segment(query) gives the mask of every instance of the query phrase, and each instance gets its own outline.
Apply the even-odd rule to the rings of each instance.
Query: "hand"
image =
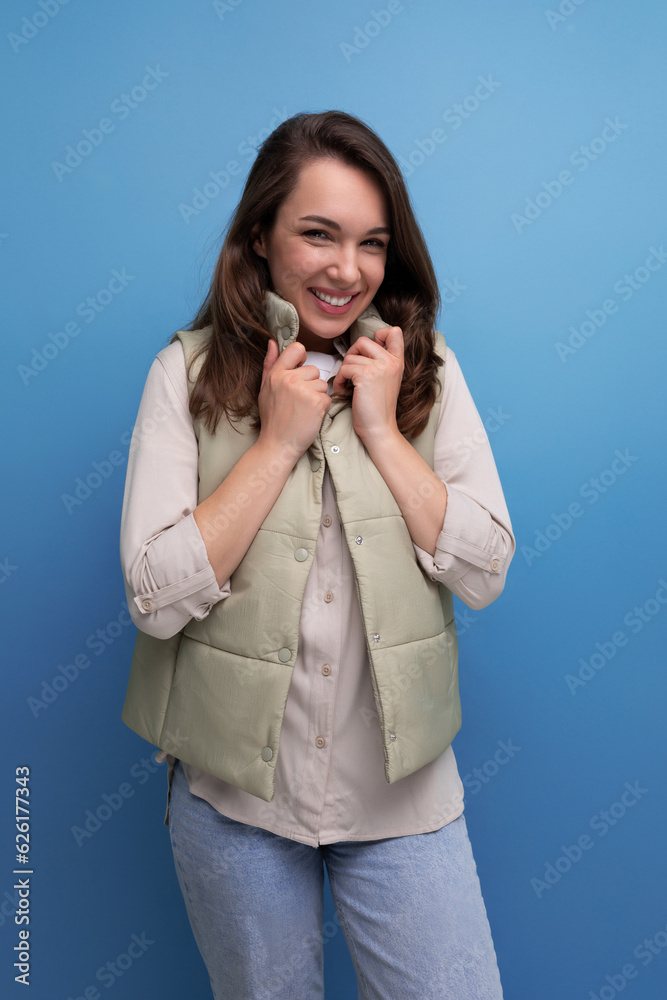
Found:
[[[364,444],[399,433],[396,418],[396,407],[404,370],[404,342],[401,327],[384,327],[375,332],[374,341],[365,336],[359,337],[347,352],[333,382],[333,394],[343,387],[346,378],[351,379],[354,385],[352,400],[353,428]]]
[[[269,443],[273,451],[289,449],[293,465],[313,442],[319,431],[324,414],[331,404],[331,398],[327,393],[328,383],[319,377],[319,370],[315,365],[303,365],[306,355],[305,345],[297,341],[290,344],[280,354],[277,342],[272,337],[268,343],[263,368],[262,381],[258,399],[261,427],[259,438]]]

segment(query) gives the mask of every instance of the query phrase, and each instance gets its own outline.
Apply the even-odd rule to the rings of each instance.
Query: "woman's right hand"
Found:
[[[328,383],[319,377],[319,369],[314,365],[303,365],[307,353],[304,345],[297,341],[290,344],[280,353],[277,341],[271,337],[268,342],[258,400],[261,427],[259,440],[269,445],[273,450],[289,448],[295,464],[316,438],[323,418],[332,401],[328,393]]]

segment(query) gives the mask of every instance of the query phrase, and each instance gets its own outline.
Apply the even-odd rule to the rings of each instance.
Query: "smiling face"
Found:
[[[299,340],[309,350],[331,353],[334,349],[333,340],[345,332],[372,301],[384,277],[390,231],[390,222],[384,195],[374,179],[363,171],[330,157],[308,162],[301,170],[295,190],[279,207],[272,230],[259,235],[253,242],[255,252],[266,259],[275,291],[295,306],[299,317]]]

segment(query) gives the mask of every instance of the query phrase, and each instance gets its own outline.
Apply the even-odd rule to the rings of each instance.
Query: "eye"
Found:
[[[381,240],[374,238],[369,238],[369,239],[362,241],[362,245],[369,245],[375,248],[382,250],[386,249],[387,244]],[[329,235],[325,231],[319,230],[309,230],[303,232],[301,235],[312,238],[323,238],[328,239]]]

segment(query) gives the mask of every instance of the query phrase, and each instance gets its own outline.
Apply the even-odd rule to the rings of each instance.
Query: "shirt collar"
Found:
[[[299,329],[299,319],[297,311],[293,304],[289,302],[272,290],[267,289],[264,297],[266,325],[278,344],[280,353],[291,343],[297,340]],[[334,339],[334,345],[342,357],[360,336],[366,336],[373,340],[376,331],[388,325],[380,316],[372,301],[363,313],[354,321],[345,333]]]

